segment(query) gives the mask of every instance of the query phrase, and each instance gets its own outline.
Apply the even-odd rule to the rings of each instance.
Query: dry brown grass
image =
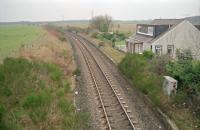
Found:
[[[113,31],[119,30],[117,31],[121,32],[126,33],[132,33],[130,34],[135,33],[136,29],[136,24],[134,23],[124,23],[120,22],[118,23],[114,23],[113,27]]]
[[[88,23],[71,23],[66,25],[74,27],[76,27],[84,29],[87,29],[89,25]]]
[[[36,41],[30,46],[28,46],[21,48],[20,53],[19,51],[16,55],[16,57],[22,57],[31,60],[35,59],[37,60],[41,60],[47,62],[53,63],[58,65],[59,66],[64,70],[64,74],[67,76],[71,76],[74,69],[74,66],[72,62],[72,49],[69,43],[58,40],[58,38],[53,35],[52,35],[47,32],[47,33],[37,41]]]

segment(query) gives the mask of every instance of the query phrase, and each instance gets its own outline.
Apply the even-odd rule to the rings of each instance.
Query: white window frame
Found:
[[[147,30],[148,32],[146,33],[140,32],[139,29],[140,28],[143,26],[138,26],[137,31],[137,33],[150,36],[153,36],[154,27],[150,26],[147,26]]]
[[[162,53],[162,45],[155,45],[155,52],[157,55],[161,55]]]
[[[174,45],[167,45],[167,53],[168,55],[173,56],[174,52]],[[171,49],[171,53],[168,52],[169,49]]]
[[[142,43],[140,44],[139,45],[138,47],[140,48],[138,48],[139,50],[139,54],[143,54],[143,44]]]

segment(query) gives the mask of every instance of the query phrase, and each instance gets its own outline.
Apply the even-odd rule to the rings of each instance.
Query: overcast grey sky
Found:
[[[61,19],[67,20],[86,19],[90,19],[93,11],[94,16],[95,15],[103,14],[107,14],[111,15],[114,19],[127,20],[132,20],[160,18],[180,18],[188,16],[200,15],[200,0],[0,0],[0,22],[29,21],[46,21],[63,20]]]

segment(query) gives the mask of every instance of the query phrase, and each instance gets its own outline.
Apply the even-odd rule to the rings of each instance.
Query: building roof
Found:
[[[145,43],[149,42],[150,43],[158,39],[168,32],[177,25],[183,21],[185,20],[183,19],[156,19],[154,20],[149,24],[146,25],[176,25],[170,28],[166,31],[160,35],[155,38],[153,37],[149,37],[144,35],[136,34],[130,37],[128,37],[130,38],[126,40],[127,42],[136,43],[140,43],[145,42]]]
[[[137,34],[135,35],[128,38],[130,39],[127,39],[128,42],[135,43],[148,42],[152,40],[154,38],[145,36]]]
[[[153,20],[150,24],[151,25],[174,25],[178,24],[184,20],[185,19],[157,19]]]
[[[157,40],[164,35],[170,31],[178,25],[180,23],[177,24],[174,26],[170,28],[166,31],[155,38],[151,40],[151,43]],[[183,21],[187,21],[188,20],[183,20]],[[188,21],[188,22],[189,22],[190,21]]]

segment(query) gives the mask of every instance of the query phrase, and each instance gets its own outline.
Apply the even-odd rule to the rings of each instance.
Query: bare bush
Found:
[[[108,15],[102,16],[104,15],[98,15],[100,16],[96,16],[91,19],[90,23],[90,27],[94,29],[96,29],[102,32],[108,32],[109,30],[110,28],[111,30],[112,25],[112,21],[113,21],[112,17]]]

